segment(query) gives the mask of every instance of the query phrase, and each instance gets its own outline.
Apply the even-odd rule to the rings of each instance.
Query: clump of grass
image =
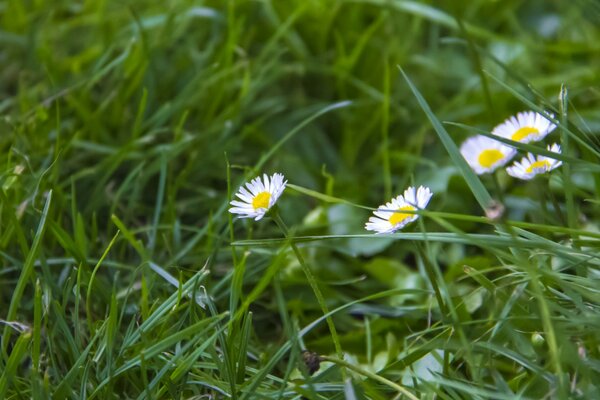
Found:
[[[172,1],[167,5],[140,0],[125,3],[64,1],[4,2],[1,21],[0,245],[0,398],[302,398],[386,399],[391,398],[597,398],[599,390],[598,227],[599,160],[598,8],[594,1],[552,4],[542,1],[494,4],[480,0],[445,5],[371,0],[346,1]],[[498,138],[518,150],[561,160],[560,168],[526,182],[514,179],[500,169],[493,175],[476,175],[459,153],[460,142],[472,135],[490,136],[493,127],[522,110],[553,113],[557,129],[542,143],[516,143]],[[234,191],[250,177],[279,170],[290,182],[277,207],[286,226],[284,235],[269,214],[261,222],[233,220],[227,211]],[[371,235],[363,228],[374,207],[414,186],[426,185],[436,194],[415,223],[391,235]],[[549,153],[546,144],[560,143],[561,155]]]

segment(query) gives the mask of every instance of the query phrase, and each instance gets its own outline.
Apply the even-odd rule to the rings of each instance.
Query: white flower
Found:
[[[282,174],[276,173],[270,178],[264,173],[262,181],[260,177],[255,178],[238,189],[236,196],[243,201],[233,200],[230,203],[233,207],[229,209],[229,212],[240,215],[240,218],[253,218],[256,220],[263,218],[266,213],[276,202],[284,190],[287,182]]]
[[[518,179],[529,180],[536,176],[536,175],[548,172],[562,165],[562,161],[544,156],[536,156],[529,152],[526,157],[521,160],[521,162],[516,162],[511,166],[505,169],[508,174]],[[553,153],[561,154],[561,149],[558,144],[554,144],[546,148]]]
[[[477,174],[481,174],[493,172],[497,168],[506,164],[516,153],[516,149],[488,137],[479,135],[467,139],[462,144],[460,148],[460,152],[471,167]]]
[[[539,141],[554,130],[556,126],[544,116],[538,113],[532,111],[522,112],[505,120],[505,121],[493,129],[491,134],[523,143],[528,143],[534,141]],[[552,117],[554,115],[548,114]]]
[[[421,186],[416,191],[414,187],[407,188],[404,192],[404,196],[400,195],[384,205],[380,206],[373,214],[365,225],[365,229],[379,233],[392,233],[402,228],[411,222],[415,221],[419,215],[412,213],[407,213],[402,211],[413,211],[425,208],[433,194],[429,188]]]

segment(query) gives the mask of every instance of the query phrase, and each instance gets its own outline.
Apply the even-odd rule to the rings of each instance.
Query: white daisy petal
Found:
[[[377,234],[392,233],[414,221],[420,216],[412,213],[402,211],[414,211],[425,208],[431,198],[432,194],[429,188],[421,186],[416,191],[414,187],[409,187],[404,191],[404,195],[399,195],[384,205],[381,205],[377,210],[372,213],[376,216],[371,216],[365,226],[365,230],[373,231]]]
[[[532,180],[536,175],[546,173],[562,165],[562,161],[552,158],[540,155],[536,156],[530,153],[519,162],[515,162],[512,166],[505,168],[508,174],[516,178],[524,180]],[[561,147],[557,144],[553,144],[547,147],[548,150],[554,153],[561,154]]]
[[[485,136],[480,135],[469,138],[463,142],[460,148],[460,152],[472,169],[478,174],[489,173],[506,164],[516,153],[515,149],[500,142]]]
[[[258,186],[255,180],[253,180],[248,183],[246,183],[246,187],[253,197],[261,191]]]
[[[432,196],[432,193],[430,189],[426,187],[422,186],[420,186],[417,191],[417,206],[419,209],[423,209],[426,207]]]
[[[404,191],[404,201],[412,205],[416,206],[418,202],[417,201],[415,188],[411,186]]]
[[[269,179],[267,175],[265,174],[263,175],[264,185],[265,191],[270,192],[269,183]]]
[[[248,206],[248,202],[243,202],[235,200],[234,200],[229,203],[233,206],[235,206],[245,208],[250,208],[246,206]]]
[[[248,182],[238,190],[235,196],[242,201],[235,199],[229,203],[233,206],[228,210],[233,214],[237,214],[241,218],[253,218],[258,221],[264,217],[264,216],[275,203],[283,192],[287,183],[284,179],[284,175],[276,173],[271,177],[265,174],[261,177],[257,177]]]
[[[242,193],[242,190],[246,191],[245,190],[244,188],[240,188],[240,189],[236,195],[234,195],[243,201],[247,202],[247,203],[252,201],[252,195],[248,193],[249,194]]]
[[[237,193],[243,195],[249,198],[252,198],[252,195],[247,189],[242,186]]]
[[[229,209],[230,212],[236,214],[244,214],[248,215],[248,219],[249,218],[253,217],[255,213],[250,209],[247,208],[233,207]]]
[[[492,134],[498,136],[524,143],[542,140],[546,136],[553,131],[556,127],[553,123],[544,116],[538,113],[531,111],[517,113],[516,119],[514,116],[507,119],[492,130]],[[552,113],[547,115],[553,117]]]
[[[387,219],[389,216],[390,212],[388,211],[375,211],[372,213],[381,219]],[[391,209],[391,208],[392,207],[388,208]],[[373,218],[375,217],[370,217]],[[387,209],[387,206],[386,207]]]
[[[267,191],[265,187],[264,186],[263,182],[260,177],[259,177],[255,178],[255,179],[257,190],[259,190],[260,192],[264,192]]]

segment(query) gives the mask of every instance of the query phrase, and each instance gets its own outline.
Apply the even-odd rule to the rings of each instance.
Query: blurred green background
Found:
[[[337,366],[311,377],[297,369],[300,347],[330,355],[334,348],[324,322],[297,343],[294,334],[323,314],[295,258],[286,243],[257,243],[231,248],[230,240],[282,238],[273,221],[234,221],[231,233],[227,211],[230,192],[260,173],[281,172],[294,185],[374,208],[413,185],[428,185],[435,194],[428,209],[464,215],[453,222],[452,241],[422,241],[354,238],[316,240],[301,246],[331,309],[392,288],[414,290],[356,304],[334,315],[344,350],[355,364],[413,388],[419,395],[444,398],[597,397],[598,358],[597,262],[581,255],[598,249],[585,232],[597,232],[598,173],[577,166],[547,183],[522,184],[498,174],[507,219],[573,229],[572,233],[546,228],[525,249],[515,250],[504,242],[459,241],[462,232],[502,236],[498,226],[478,224],[467,216],[484,214],[397,68],[403,68],[440,121],[469,125],[474,129],[443,124],[457,145],[479,129],[486,131],[532,104],[560,116],[560,86],[568,88],[568,127],[595,150],[600,130],[600,4],[595,1],[443,1],[343,0],[136,1],[0,0],[0,317],[4,322],[1,394],[15,398],[87,398],[186,398],[192,396],[279,398],[392,398],[393,389],[357,375],[346,381]],[[280,200],[281,214],[295,235],[362,235],[369,210],[329,202],[289,188]],[[181,293],[176,306],[166,301],[176,290],[166,273],[182,284],[204,267],[210,273],[185,290],[208,291],[212,307],[201,308]],[[454,312],[439,310],[426,269],[435,266],[445,294],[456,301]],[[597,164],[596,153],[574,142],[566,154]],[[411,231],[445,232],[449,227],[425,217]],[[222,322],[200,332],[183,330],[219,314]],[[239,299],[253,299],[240,318],[227,319],[240,309]],[[19,336],[7,324],[15,320],[31,327]],[[272,357],[285,342],[295,350],[277,359]],[[249,295],[264,276],[271,277],[254,299]],[[496,198],[501,195],[490,177],[481,178]],[[215,342],[214,349],[192,355],[199,344]],[[485,281],[467,276],[464,266],[480,271]],[[248,359],[230,363],[223,354],[244,354]],[[536,277],[529,268],[547,268],[549,276]],[[530,260],[531,266],[518,265],[511,257]],[[163,339],[164,346],[154,354],[151,347]],[[530,339],[539,332],[546,347]],[[550,140],[565,144],[558,130]],[[548,191],[555,196],[555,203],[540,195]],[[186,359],[186,371],[172,372]],[[481,288],[491,279],[498,288]],[[527,284],[539,278],[543,287]]]

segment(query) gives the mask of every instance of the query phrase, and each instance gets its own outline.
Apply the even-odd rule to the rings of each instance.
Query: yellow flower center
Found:
[[[252,205],[255,210],[262,208],[268,208],[270,199],[270,193],[266,191],[260,193],[255,196],[252,202]]]
[[[408,205],[406,206],[401,207],[397,210],[398,211],[393,213],[391,217],[389,219],[390,224],[394,226],[399,223],[403,222],[405,219],[410,217],[415,214],[406,213],[400,212],[403,211],[411,211],[416,210],[416,208],[412,206]]]
[[[536,135],[536,137],[540,133],[538,129],[533,127],[526,127],[528,126],[518,129],[511,137],[511,139],[515,141],[521,141],[531,135]]]
[[[479,154],[478,160],[480,165],[486,168],[490,168],[505,156],[500,150],[494,149],[486,149]]]
[[[550,168],[550,164],[547,160],[543,160],[541,161],[537,161],[531,164],[526,170],[527,173],[532,173],[536,169],[542,169],[546,170]]]

